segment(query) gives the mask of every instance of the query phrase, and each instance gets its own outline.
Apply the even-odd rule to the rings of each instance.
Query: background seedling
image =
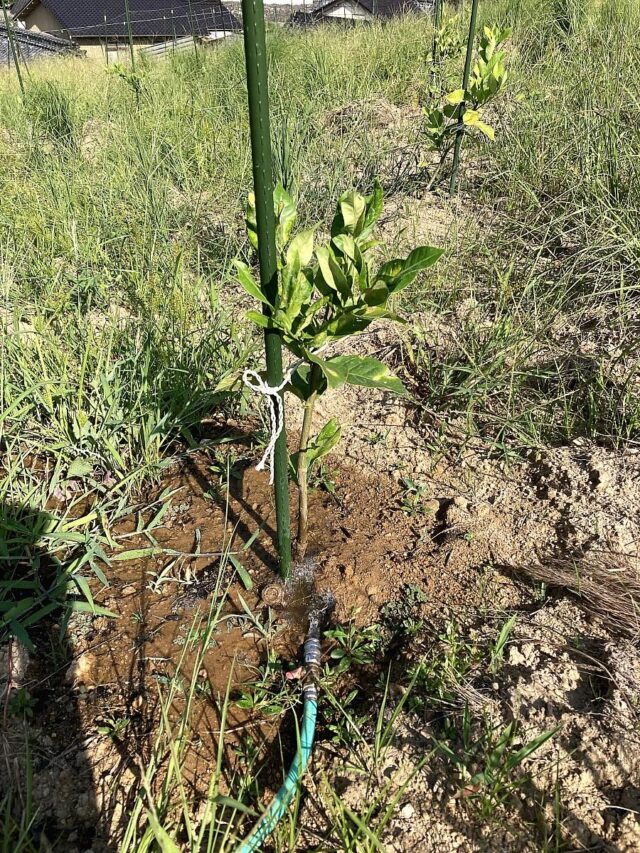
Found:
[[[459,53],[461,45],[459,38],[459,20],[449,19],[436,31],[434,44],[438,46],[437,53],[440,58],[431,76],[431,90],[427,96],[432,102],[425,109],[425,133],[431,147],[440,154],[440,161],[430,183],[435,183],[449,154],[453,148],[453,160],[450,182],[450,194],[454,193],[457,185],[463,139],[466,134],[473,133],[479,134],[492,141],[495,135],[494,128],[485,120],[483,111],[490,103],[494,102],[505,86],[507,80],[505,44],[511,34],[511,28],[485,25],[478,39],[475,33],[477,9],[477,1],[472,2],[469,32],[462,87],[447,91],[447,79],[443,71],[443,61]],[[436,69],[440,75],[439,88],[434,90],[433,83]]]
[[[416,481],[409,477],[403,477],[400,482],[404,490],[402,495],[401,506],[402,511],[412,517],[424,513],[428,490],[426,486]]]
[[[355,665],[362,666],[373,663],[376,654],[382,643],[382,639],[379,626],[373,625],[362,628],[358,628],[352,619],[347,624],[325,632],[325,637],[335,643],[335,647],[330,650],[330,659],[336,662],[336,673],[342,674]]]
[[[496,640],[491,649],[490,664],[490,669],[492,673],[496,674],[503,662],[506,647],[517,620],[517,614],[513,614],[504,624]]]

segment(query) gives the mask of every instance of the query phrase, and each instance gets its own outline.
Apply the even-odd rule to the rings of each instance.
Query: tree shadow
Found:
[[[76,693],[72,690],[68,677],[71,661],[72,639],[68,623],[68,597],[76,590],[63,564],[52,551],[50,542],[60,519],[53,512],[5,500],[0,503],[0,692],[2,712],[0,727],[0,790],[7,797],[0,812],[0,834],[8,848],[20,853],[45,850],[81,851],[92,848],[97,853],[109,853],[113,849],[102,841],[92,768],[87,749],[89,732],[85,731]]]
[[[252,542],[251,550],[264,567],[273,572],[277,572],[278,564],[275,550],[265,547],[247,523],[247,517],[276,544],[276,531],[274,526],[269,520],[270,516],[264,517],[247,498],[247,474],[253,463],[244,459],[235,465],[235,469],[228,482],[228,497],[218,489],[214,478],[210,479],[193,458],[189,457],[186,464],[188,474],[197,484],[203,493],[211,495],[217,506],[227,515],[230,526],[234,528],[237,536],[243,543]],[[238,440],[249,442],[249,435],[243,435]],[[270,488],[268,494],[272,501]]]

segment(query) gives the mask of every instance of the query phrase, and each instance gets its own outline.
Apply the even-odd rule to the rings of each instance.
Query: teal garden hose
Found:
[[[300,782],[308,764],[313,748],[316,725],[318,697],[317,677],[321,661],[321,650],[318,621],[312,618],[309,633],[304,646],[304,659],[308,680],[303,691],[303,713],[298,750],[283,784],[272,802],[248,836],[237,849],[236,853],[250,853],[259,849],[272,832],[286,812],[298,789]]]

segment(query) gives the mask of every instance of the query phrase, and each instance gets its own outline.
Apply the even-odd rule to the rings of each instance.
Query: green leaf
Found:
[[[258,815],[256,811],[237,800],[230,797],[219,794],[212,799],[215,803],[224,807],[232,809],[254,817]],[[240,705],[240,702],[235,703]]]
[[[349,233],[356,237],[358,237],[364,226],[366,210],[366,200],[361,194],[354,190],[346,192],[339,198],[338,209],[333,221],[331,231],[331,236],[334,237],[338,234],[343,233]]]
[[[237,259],[233,262],[237,272],[237,277],[238,281],[247,293],[252,297],[266,305],[271,305],[263,293],[258,283],[255,279],[248,265]]]
[[[493,128],[489,125],[481,120],[479,112],[475,110],[466,110],[463,116],[463,121],[466,126],[477,129],[490,139],[492,142],[495,138],[495,133]]]
[[[341,213],[344,227],[349,233],[355,233],[363,221],[366,210],[366,201],[364,197],[356,191],[350,191],[343,195],[339,203]]]
[[[95,604],[93,598],[87,579],[81,575],[73,575],[73,580],[77,587],[81,595],[82,594],[94,613],[95,611]]]
[[[251,311],[246,312],[245,317],[250,321],[261,328],[265,329],[273,327],[273,323],[272,319],[261,313],[256,311],[251,310]]]
[[[384,196],[382,186],[376,178],[373,192],[366,200],[366,210],[364,223],[364,227],[359,237],[366,238],[370,235],[382,212]],[[361,241],[360,243],[361,250],[364,250]]]
[[[351,311],[340,314],[326,325],[326,330],[330,337],[336,339],[351,335],[360,333],[366,329],[371,323],[373,318],[370,319],[359,313],[357,314]]]
[[[38,622],[42,621],[48,614],[61,607],[61,603],[59,600],[55,600],[46,605],[45,605],[35,612],[26,617],[21,620],[21,625],[25,629]]]
[[[458,89],[451,92],[447,95],[445,99],[448,104],[453,105],[458,105],[465,100],[465,89]]]
[[[67,472],[67,479],[77,478],[81,478],[85,477],[93,472],[93,464],[87,460],[80,458],[76,458],[71,464]]]
[[[20,622],[16,621],[11,621],[9,624],[9,631],[14,636],[31,652],[35,652],[35,648],[28,634]]]
[[[159,546],[155,547],[150,547],[134,549],[116,554],[111,557],[111,561],[118,562],[133,560],[155,556],[164,553],[164,549]]]
[[[251,591],[254,585],[251,576],[238,559],[234,555],[230,554],[229,559],[236,571],[243,585],[247,591]]]
[[[362,264],[362,259],[355,240],[350,234],[337,234],[332,240],[333,245],[337,248],[339,252],[353,262],[358,268]]]
[[[369,306],[380,306],[385,304],[389,298],[390,292],[384,281],[377,281],[375,284],[364,291],[363,296],[365,303]]]
[[[391,372],[387,366],[375,358],[358,356],[337,356],[325,361],[314,359],[320,366],[327,379],[330,388],[339,388],[345,383],[359,386],[384,389],[400,395],[406,394],[406,390],[400,380]]]
[[[280,308],[286,319],[285,325],[290,329],[294,321],[298,318],[303,307],[310,299],[313,293],[313,284],[300,269],[297,262],[290,267],[286,266],[282,273],[281,279]]]
[[[274,205],[276,220],[276,241],[278,249],[282,252],[288,242],[297,216],[297,212],[295,204],[292,198],[286,191],[280,183],[275,187],[274,194]]]
[[[74,599],[69,599],[65,602],[65,606],[70,610],[76,612],[87,612],[99,616],[104,616],[112,618],[119,618],[117,614],[110,610],[102,606],[98,605],[91,606],[88,602]]]
[[[297,262],[301,268],[309,264],[313,255],[314,243],[314,229],[308,229],[297,234],[290,243],[287,252],[286,259],[288,265]]]
[[[322,376],[321,383],[317,389],[312,388],[309,380],[310,372],[310,368],[308,364],[303,364],[296,370],[292,376],[289,388],[300,400],[304,401],[308,400],[311,395],[315,390],[319,394],[323,394],[327,387],[326,377]]]
[[[477,129],[481,132],[488,138],[492,141],[496,140],[495,139],[495,132],[493,128],[489,125],[482,121],[479,121],[477,125]]]
[[[553,729],[545,731],[530,741],[517,751],[510,755],[506,763],[509,770],[515,769],[518,765],[558,732],[559,726]]]
[[[445,250],[437,248],[424,246],[413,250],[405,260],[395,259],[383,265],[378,272],[377,279],[384,281],[391,293],[399,292],[413,282],[418,273],[433,265],[443,254]]]
[[[348,299],[351,295],[351,289],[345,274],[336,260],[330,247],[322,246],[317,249],[316,254],[320,272],[325,283],[333,290],[339,293],[344,299]]]
[[[164,828],[160,824],[157,818],[153,812],[148,809],[147,815],[154,837],[159,846],[162,853],[180,853],[180,849],[176,843],[172,840]]]
[[[247,202],[245,222],[250,243],[256,251],[258,247],[257,226],[257,220],[255,202],[255,195],[252,191],[248,196]]]
[[[331,418],[324,426],[312,442],[309,448],[308,455],[308,459],[310,464],[327,455],[337,445],[340,440],[342,432],[342,428],[335,418]]]

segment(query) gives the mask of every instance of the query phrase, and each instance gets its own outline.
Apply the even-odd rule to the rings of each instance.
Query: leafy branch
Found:
[[[316,400],[329,388],[334,389],[347,384],[381,389],[400,395],[406,393],[402,382],[381,362],[373,357],[352,355],[320,355],[328,346],[364,331],[377,319],[405,322],[390,306],[391,298],[410,285],[419,274],[437,261],[444,250],[427,246],[416,248],[406,257],[389,260],[376,267],[373,256],[379,242],[372,236],[383,209],[383,192],[377,181],[373,192],[367,196],[350,190],[340,197],[327,241],[318,241],[316,227],[294,233],[297,211],[293,198],[279,184],[274,193],[278,263],[278,290],[274,305],[269,302],[248,264],[240,260],[235,261],[238,281],[249,295],[270,308],[270,316],[251,310],[246,316],[261,329],[277,328],[285,345],[299,362],[286,389],[296,395],[304,403],[304,416],[298,452],[290,459],[299,490],[298,556],[305,555],[308,535],[308,479],[311,466],[335,447],[341,437],[341,427],[333,418],[315,435],[310,434]],[[258,240],[254,197],[250,195],[247,208],[246,223],[251,245],[257,250]]]

